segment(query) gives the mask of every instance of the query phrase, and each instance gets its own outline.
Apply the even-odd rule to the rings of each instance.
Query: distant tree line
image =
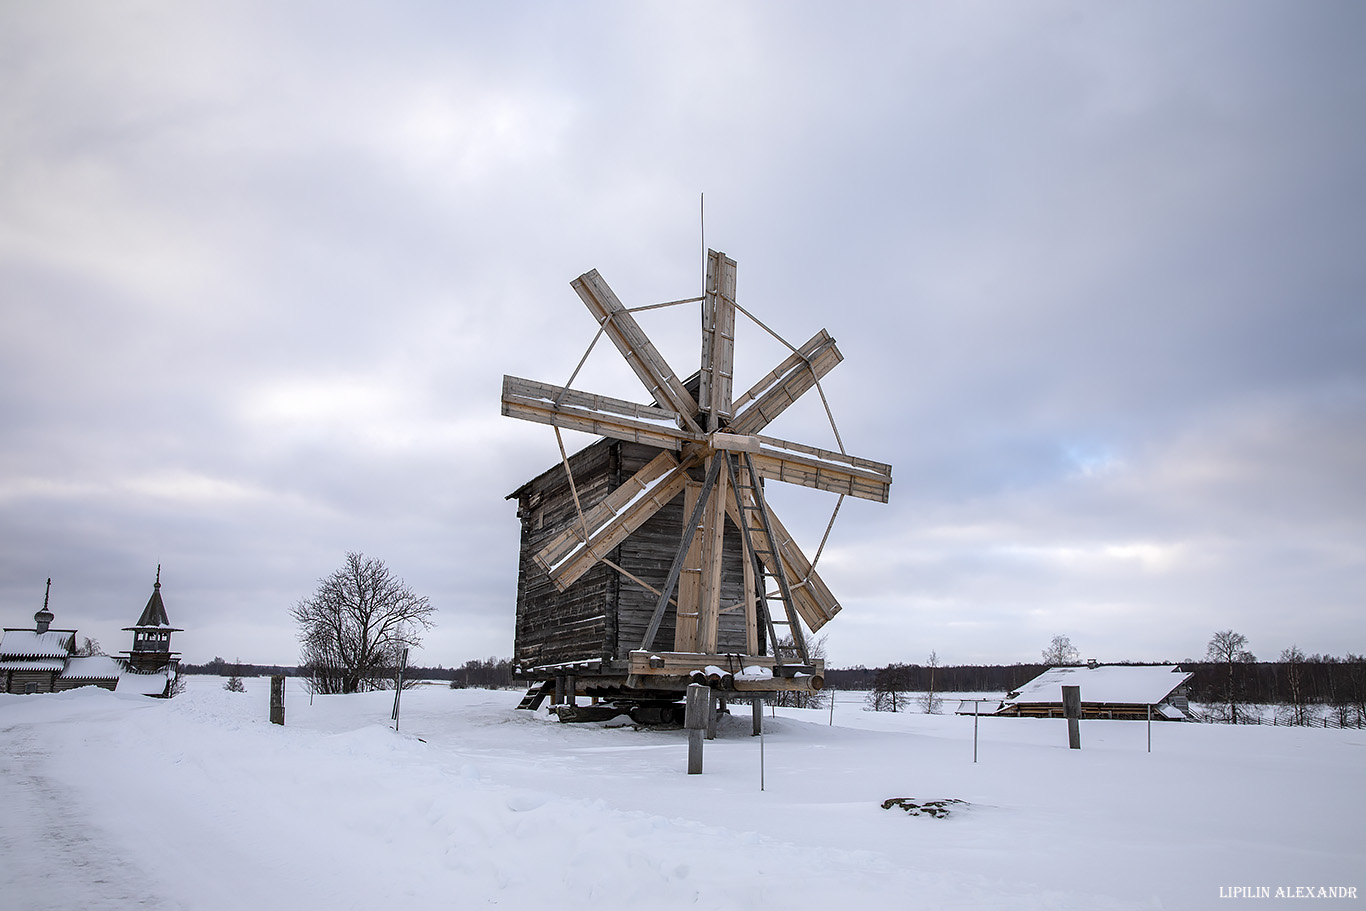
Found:
[[[511,658],[491,658],[473,659],[459,667],[447,668],[440,665],[433,667],[410,665],[404,671],[405,680],[423,680],[448,681],[453,688],[513,688],[512,674],[513,664]],[[277,675],[310,677],[308,669],[296,666],[260,665],[238,661],[228,661],[218,656],[203,664],[181,664],[181,672],[185,674],[201,674],[228,677],[251,677]],[[393,681],[393,669],[389,669],[388,680]]]
[[[911,692],[929,692],[933,676],[933,690],[937,692],[1010,692],[1047,670],[1043,664],[931,666],[927,664],[908,664],[894,663],[881,668],[870,668],[860,665],[848,668],[826,668],[825,684],[828,689],[874,691],[877,677],[881,674],[885,681],[895,683],[900,690]]]

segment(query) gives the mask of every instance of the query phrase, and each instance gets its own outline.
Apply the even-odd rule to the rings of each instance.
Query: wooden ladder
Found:
[[[553,681],[537,681],[528,688],[524,696],[516,708],[520,710],[537,710],[546,697],[553,691]]]
[[[726,460],[732,486],[735,492],[745,546],[755,564],[755,577],[758,581],[758,609],[767,628],[776,666],[782,667],[788,664],[809,665],[809,657],[780,554],[774,545],[774,535],[757,473],[747,453],[736,453],[743,469],[738,479],[730,453],[726,453]],[[768,555],[777,581],[786,619],[774,619],[768,605],[766,587],[763,583],[764,565],[760,555]],[[791,643],[782,643],[774,629],[779,626],[787,627]],[[758,517],[757,525],[751,522],[751,513]]]

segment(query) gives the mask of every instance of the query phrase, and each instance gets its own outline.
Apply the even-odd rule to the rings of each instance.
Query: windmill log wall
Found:
[[[599,659],[605,664],[626,660],[630,651],[639,647],[658,599],[656,595],[601,562],[562,593],[532,556],[549,540],[577,520],[573,496],[562,465],[556,465],[508,496],[518,501],[518,516],[522,524],[517,595],[514,663],[525,668]],[[683,521],[683,495],[678,495],[610,554],[609,559],[657,589],[662,588],[680,546]],[[602,438],[569,458],[580,506],[587,511],[660,452],[652,446]],[[722,606],[739,601],[744,584],[740,532],[728,522],[725,532],[722,592]],[[745,652],[744,612],[739,609],[722,612],[718,634],[719,652]],[[653,647],[661,651],[673,650],[675,611],[668,608]]]

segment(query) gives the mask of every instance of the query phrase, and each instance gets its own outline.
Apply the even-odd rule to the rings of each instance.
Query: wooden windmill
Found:
[[[557,681],[571,702],[575,694],[621,698],[650,694],[663,699],[702,672],[724,670],[725,684],[739,690],[820,688],[822,666],[809,657],[801,626],[818,631],[841,607],[763,497],[768,479],[886,503],[891,479],[889,465],[761,435],[764,429],[843,359],[832,338],[823,329],[792,353],[739,398],[733,396],[732,371],[737,308],[735,260],[708,250],[704,295],[673,304],[702,303],[701,370],[687,381],[675,373],[600,275],[592,270],[570,283],[599,324],[598,335],[610,338],[653,399],[649,405],[593,394],[564,387],[506,375],[502,395],[502,414],[563,429],[584,431],[619,444],[617,456],[567,455],[560,439],[562,464],[514,493],[523,522],[523,559],[519,589],[517,661],[529,680]],[[672,642],[657,642],[671,624]],[[633,535],[649,539],[632,546]]]

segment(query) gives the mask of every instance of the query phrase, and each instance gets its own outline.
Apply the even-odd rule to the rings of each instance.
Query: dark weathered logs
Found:
[[[687,696],[684,727],[688,730],[688,774],[701,774],[703,770],[703,744],[712,697],[710,688],[699,684],[690,684],[687,689]]]

